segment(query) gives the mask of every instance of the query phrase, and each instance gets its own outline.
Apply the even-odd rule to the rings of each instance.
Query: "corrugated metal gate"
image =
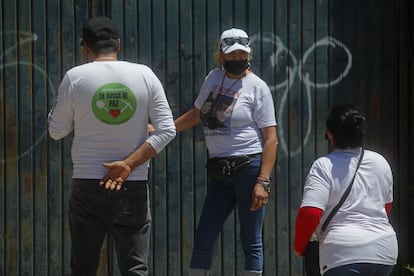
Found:
[[[302,263],[291,251],[295,215],[301,198],[303,180],[313,160],[328,151],[324,135],[325,114],[334,103],[353,102],[361,106],[369,121],[368,146],[382,152],[391,162],[395,176],[395,200],[392,220],[398,232],[400,243],[400,260],[394,275],[408,275],[403,266],[412,262],[411,216],[409,200],[413,192],[409,178],[412,174],[409,142],[409,93],[409,19],[413,14],[411,0],[322,1],[280,0],[222,0],[141,0],[71,1],[18,0],[1,2],[0,93],[0,162],[0,275],[69,275],[70,245],[67,217],[71,166],[70,153],[71,137],[57,143],[48,138],[46,115],[53,103],[60,80],[66,70],[80,62],[80,35],[82,23],[91,15],[107,15],[118,21],[122,31],[122,59],[143,63],[152,67],[164,84],[175,118],[191,107],[206,72],[215,66],[213,54],[220,31],[232,26],[245,28],[252,37],[253,69],[269,84],[275,99],[280,143],[274,177],[276,185],[267,209],[264,232],[265,244],[265,275],[303,275]],[[153,225],[151,263],[151,275],[185,275],[189,262],[193,235],[204,198],[206,182],[204,166],[206,155],[201,127],[180,134],[152,163],[151,177]],[[237,221],[233,215],[228,220],[219,239],[212,269],[213,275],[238,275],[242,269],[243,256],[239,241]],[[109,241],[103,251],[99,275],[120,275]]]

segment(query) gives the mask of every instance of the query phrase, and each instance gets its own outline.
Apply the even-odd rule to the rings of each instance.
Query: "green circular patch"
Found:
[[[109,124],[121,124],[129,120],[134,114],[136,110],[136,100],[135,96],[130,89],[126,86],[120,83],[110,83],[102,86],[97,90],[92,100],[92,110],[96,118],[102,122]]]

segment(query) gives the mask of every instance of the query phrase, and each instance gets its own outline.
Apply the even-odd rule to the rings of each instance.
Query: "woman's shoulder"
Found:
[[[247,74],[246,79],[246,84],[251,86],[254,87],[255,87],[255,91],[260,91],[260,93],[268,94],[271,92],[269,87],[266,82],[252,71],[249,71],[251,72]]]
[[[330,167],[331,167],[333,163],[332,158],[330,158],[330,155],[325,155],[316,158],[313,163],[313,167],[325,168]]]
[[[219,68],[215,68],[211,70],[207,73],[207,77],[222,77],[224,73],[224,70],[223,70]]]
[[[381,163],[387,166],[389,166],[389,163],[385,156],[378,152],[371,150],[365,149],[364,155],[365,157],[370,159],[371,162]]]
[[[249,71],[249,73],[247,75],[248,78],[252,81],[256,82],[260,84],[263,84],[267,86],[266,82],[253,71]]]
[[[313,161],[309,171],[311,174],[312,172],[315,173],[320,174],[321,171],[329,171],[332,169],[333,163],[329,155],[323,155],[315,158]]]

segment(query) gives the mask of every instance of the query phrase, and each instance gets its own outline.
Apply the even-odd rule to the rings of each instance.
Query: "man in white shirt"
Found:
[[[120,37],[115,23],[107,17],[94,17],[84,24],[82,43],[88,63],[70,69],[65,75],[60,85],[55,105],[49,114],[49,134],[55,141],[63,138],[74,130],[74,137],[72,146],[73,178],[71,190],[69,217],[72,242],[71,266],[73,275],[96,275],[101,247],[107,233],[111,234],[116,244],[119,265],[122,275],[147,275],[150,226],[151,220],[150,216],[148,192],[148,161],[162,150],[176,135],[172,114],[162,84],[151,69],[144,65],[117,60],[117,55],[120,49]],[[155,130],[148,136],[147,126],[150,121]]]

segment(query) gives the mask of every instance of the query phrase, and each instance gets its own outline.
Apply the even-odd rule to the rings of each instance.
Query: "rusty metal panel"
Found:
[[[410,237],[409,180],[412,159],[407,150],[410,141],[407,132],[409,105],[408,41],[413,39],[406,26],[413,7],[409,0],[328,1],[272,0],[251,1],[247,0],[138,0],[72,1],[18,0],[0,4],[0,161],[0,275],[68,275],[70,271],[70,238],[67,217],[72,169],[70,155],[72,136],[58,143],[48,138],[46,117],[55,99],[59,83],[66,70],[82,62],[80,40],[82,24],[91,15],[107,15],[117,21],[121,31],[122,47],[120,58],[149,65],[162,80],[175,118],[191,108],[206,73],[215,66],[214,52],[221,31],[232,26],[244,28],[250,33],[253,52],[252,69],[267,82],[274,96],[278,125],[279,145],[277,161],[273,175],[275,186],[267,208],[264,229],[265,275],[303,275],[302,261],[292,253],[295,217],[301,198],[303,181],[314,159],[328,152],[329,148],[325,140],[325,116],[332,105],[341,102],[357,103],[367,115],[369,123],[367,146],[384,154],[391,163],[395,176],[394,210],[391,219],[397,230],[400,242],[400,259],[393,275],[406,275],[403,266],[411,263],[412,241]],[[151,208],[153,217],[150,260],[150,275],[185,275],[190,262],[192,242],[206,191],[207,181],[205,169],[206,151],[201,126],[178,134],[165,150],[152,160],[150,168]],[[213,275],[240,275],[244,262],[236,213],[231,213],[218,240],[211,270]],[[103,247],[97,275],[119,275],[113,244],[108,238]]]

